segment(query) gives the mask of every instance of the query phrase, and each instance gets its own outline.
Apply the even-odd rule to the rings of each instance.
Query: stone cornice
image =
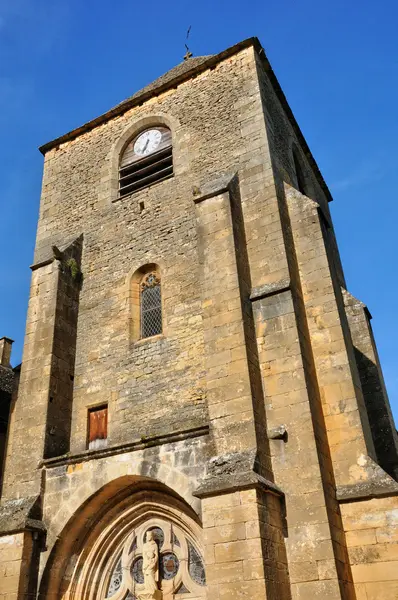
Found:
[[[195,428],[175,432],[169,434],[143,438],[137,441],[108,447],[96,450],[88,450],[74,454],[66,454],[59,457],[44,459],[39,465],[39,467],[51,468],[66,465],[74,464],[124,453],[141,450],[148,448],[177,442],[193,438],[204,436],[209,434],[209,425],[203,425]]]
[[[213,496],[217,496],[224,493],[230,493],[247,489],[259,488],[268,493],[271,493],[280,497],[284,497],[283,491],[272,482],[266,479],[253,471],[248,471],[238,474],[234,474],[233,478],[226,476],[220,476],[202,483],[195,491],[193,495],[201,499]]]
[[[363,501],[375,498],[379,498],[397,496],[398,494],[398,483],[391,479],[390,481],[378,480],[366,481],[355,484],[343,486],[338,486],[336,491],[337,495],[337,500],[342,503],[357,501]]]
[[[123,102],[105,113],[81,126],[43,145],[39,149],[44,156],[50,150],[85,133],[106,122],[113,118],[123,114],[135,106],[139,105],[148,100],[196,76],[200,73],[214,66],[233,55],[246,48],[253,46],[259,50],[261,46],[257,38],[253,37],[242,41],[216,55],[211,55],[208,59],[177,76],[158,86],[149,90],[145,88],[137,93],[129,99]]]
[[[291,284],[290,279],[286,278],[278,281],[266,284],[253,288],[250,295],[250,300],[255,301],[274,295],[290,290]]]
[[[212,457],[207,464],[206,475],[199,484],[193,495],[199,498],[204,498],[222,494],[247,489],[259,488],[266,492],[274,494],[284,498],[284,493],[276,484],[257,472],[261,469],[261,465],[258,459],[256,449],[252,448],[241,452],[235,452],[223,455]]]

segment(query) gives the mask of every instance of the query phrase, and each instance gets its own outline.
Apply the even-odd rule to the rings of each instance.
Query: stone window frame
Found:
[[[106,514],[101,516],[92,526],[89,533],[84,539],[84,547],[79,556],[73,557],[73,565],[70,570],[66,570],[59,588],[63,593],[62,597],[71,600],[93,600],[106,599],[113,570],[122,556],[123,580],[121,587],[113,593],[112,600],[125,600],[129,588],[133,588],[130,567],[131,559],[134,559],[134,538],[138,537],[137,550],[141,546],[146,530],[166,524],[176,531],[180,543],[184,537],[195,549],[202,558],[204,569],[206,565],[204,558],[203,529],[199,518],[183,501],[163,491],[152,489],[129,494],[118,504],[110,505]],[[174,597],[188,600],[206,597],[206,585],[193,584],[189,581],[191,588],[190,593],[174,594],[171,584],[163,587],[163,600],[170,600]],[[187,580],[186,552],[183,547],[180,565],[183,569],[183,579]],[[181,581],[177,580],[175,584],[180,585]]]
[[[189,133],[181,127],[179,120],[168,114],[158,112],[138,117],[131,116],[130,121],[111,147],[103,166],[101,174],[101,183],[99,195],[99,201],[113,203],[123,201],[148,190],[148,188],[119,197],[119,166],[122,153],[131,140],[147,129],[154,128],[160,126],[168,128],[171,132],[173,155],[173,177],[168,180],[172,181],[181,173],[189,169]]]
[[[156,125],[148,127],[132,137],[127,141],[119,157],[119,178],[118,197],[123,198],[140,192],[152,186],[174,177],[173,158],[173,142],[170,128],[158,123]],[[139,157],[134,151],[134,145],[136,141],[142,134],[152,130],[157,130],[161,132],[160,148],[146,156]],[[125,181],[126,177],[128,181],[122,185],[122,179]],[[130,178],[135,177],[134,181]]]
[[[146,537],[147,532],[152,530],[161,529],[164,535],[161,545],[157,542],[159,549],[159,559],[162,555],[172,553],[177,559],[179,565],[173,578],[165,579],[160,579],[159,583],[163,600],[171,600],[177,597],[183,600],[191,598],[197,599],[205,596],[206,591],[205,582],[200,584],[192,578],[190,567],[190,546],[193,547],[202,560],[203,568],[204,566],[203,553],[199,550],[197,541],[193,539],[191,532],[184,531],[176,522],[159,515],[153,515],[133,528],[120,549],[118,554],[115,553],[108,563],[109,567],[104,570],[108,575],[101,580],[101,597],[111,600],[123,600],[128,592],[136,597],[140,597],[142,592],[145,596],[145,586],[134,578],[132,570],[134,563],[142,557],[142,550]],[[121,566],[120,580],[117,585],[113,587],[113,574]],[[184,587],[187,591],[181,592]]]
[[[164,337],[165,333],[164,302],[163,281],[160,266],[156,263],[148,263],[139,267],[129,278],[129,328],[130,342],[134,344],[158,339]],[[146,337],[142,337],[141,332],[142,332],[141,297],[142,290],[141,289],[143,281],[152,273],[155,274],[160,283],[161,295],[161,303],[162,329],[161,333]]]

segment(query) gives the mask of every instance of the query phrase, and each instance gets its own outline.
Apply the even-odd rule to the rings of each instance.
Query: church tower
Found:
[[[202,600],[306,600],[377,600],[394,600],[398,595],[397,438],[366,307],[347,290],[329,210],[331,196],[258,40],[252,37],[216,55],[190,58],[106,113],[42,147],[44,175],[19,391],[11,403],[0,511],[0,600]]]

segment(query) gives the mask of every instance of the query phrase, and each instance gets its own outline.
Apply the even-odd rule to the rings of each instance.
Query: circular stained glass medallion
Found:
[[[168,580],[173,579],[176,575],[178,571],[179,565],[179,561],[176,555],[172,551],[161,555],[160,566],[160,573],[161,579]]]

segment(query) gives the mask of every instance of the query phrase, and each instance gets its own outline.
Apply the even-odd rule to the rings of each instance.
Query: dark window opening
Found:
[[[162,333],[162,316],[160,279],[156,273],[151,273],[146,275],[141,284],[141,338],[151,337]]]
[[[294,165],[295,169],[298,188],[299,191],[304,195],[308,195],[306,188],[307,188],[305,176],[298,157],[296,152],[294,149],[293,153]]]
[[[108,406],[102,406],[89,409],[88,414],[88,449],[100,449],[107,446],[108,412]]]

